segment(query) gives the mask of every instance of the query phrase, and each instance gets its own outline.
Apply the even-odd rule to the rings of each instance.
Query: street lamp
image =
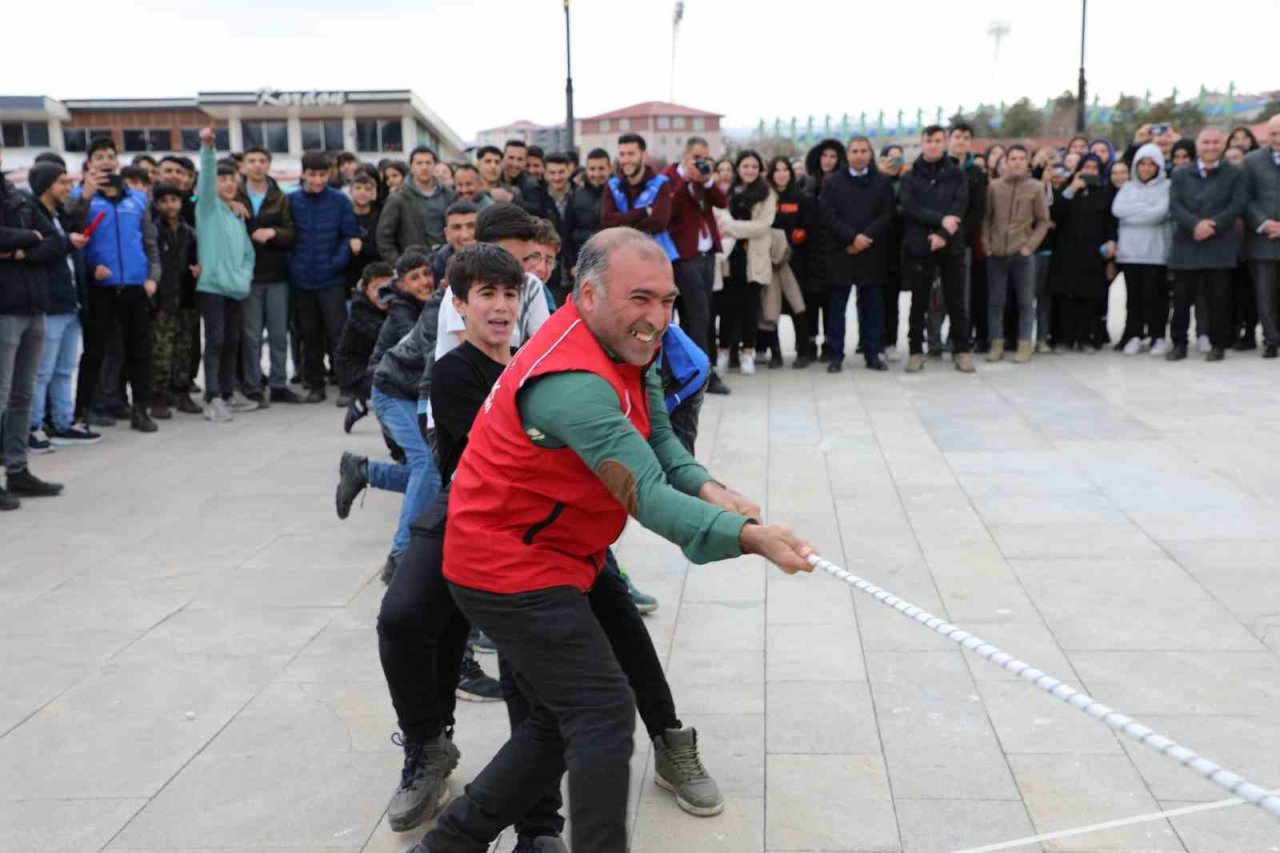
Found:
[[[1077,100],[1077,110],[1076,129],[1078,133],[1084,133],[1086,129],[1086,88],[1085,65],[1085,41],[1087,6],[1087,0],[1082,0],[1080,52],[1080,61]]]
[[[574,146],[574,129],[573,90],[571,67],[570,5],[569,0],[564,0],[565,25],[566,31],[566,138],[566,151],[571,151]]]

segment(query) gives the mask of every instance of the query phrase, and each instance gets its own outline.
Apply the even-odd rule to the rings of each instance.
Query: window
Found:
[[[272,153],[285,153],[289,152],[287,123],[283,121],[243,121],[242,126],[243,143],[246,148],[252,146],[262,146]]]
[[[199,128],[185,128],[180,131],[181,143],[181,150],[185,151],[196,152],[200,151]],[[215,136],[215,151],[230,151],[229,132],[228,128],[214,128]]]
[[[126,129],[122,132],[123,144],[123,150],[127,152],[163,152],[173,150],[171,129],[163,128],[155,129]]]
[[[630,120],[626,118],[623,118],[618,120],[618,129],[625,132],[630,130]]]
[[[705,128],[705,119],[700,117],[695,117],[692,122],[692,127],[694,131],[703,131]]]
[[[94,129],[82,128],[64,128],[64,149],[68,152],[87,152],[89,142],[100,137],[110,138],[112,135],[109,129],[98,128]]]
[[[343,122],[339,120],[328,120],[324,121],[307,121],[301,123],[302,151],[321,150],[340,150],[344,149],[343,128]]]
[[[600,120],[599,125],[600,132],[605,133],[609,132],[611,129],[611,123],[609,119]]]
[[[674,129],[681,130],[685,129],[686,124],[685,122],[685,118],[681,116],[677,116],[672,119],[672,125]]]
[[[417,145],[426,145],[437,151],[441,148],[438,136],[431,131],[423,122],[416,122],[417,130]]]
[[[364,120],[356,122],[356,147],[358,151],[371,152],[399,152],[403,150],[402,126],[400,119],[386,119],[382,120]]]
[[[44,122],[5,122],[2,126],[2,136],[4,146],[17,148],[24,147],[48,147],[50,143],[48,124]]]
[[[665,116],[657,118],[657,129],[661,131],[670,129],[670,118]]]

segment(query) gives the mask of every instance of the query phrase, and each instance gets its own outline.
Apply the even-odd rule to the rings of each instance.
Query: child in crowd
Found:
[[[154,188],[153,208],[155,212],[162,273],[153,299],[152,348],[152,417],[158,419],[172,418],[171,405],[186,414],[201,414],[201,408],[192,401],[188,392],[191,355],[192,326],[198,324],[195,302],[196,281],[199,271],[195,230],[182,217],[185,192],[173,184],[161,183]]]
[[[386,316],[386,306],[377,291],[394,278],[394,270],[391,265],[381,261],[374,261],[366,266],[351,300],[349,315],[335,354],[336,367],[341,395],[351,398],[344,421],[344,432],[350,433],[354,424],[368,413],[368,401],[371,390],[372,371],[369,362]],[[360,191],[359,174],[352,193]]]

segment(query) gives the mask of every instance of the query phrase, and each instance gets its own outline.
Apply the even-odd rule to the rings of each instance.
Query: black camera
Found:
[[[709,176],[712,172],[713,168],[711,160],[707,158],[699,157],[695,159],[695,167],[699,173],[705,176]]]

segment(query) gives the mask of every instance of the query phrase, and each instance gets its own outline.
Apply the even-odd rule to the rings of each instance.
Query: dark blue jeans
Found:
[[[856,306],[859,329],[859,339],[862,344],[864,358],[869,362],[878,358],[883,349],[884,321],[884,289],[883,285],[857,284],[857,301]],[[827,340],[828,352],[832,361],[842,361],[845,356],[845,344],[847,327],[846,318],[847,305],[852,291],[852,284],[832,288],[829,301]]]

